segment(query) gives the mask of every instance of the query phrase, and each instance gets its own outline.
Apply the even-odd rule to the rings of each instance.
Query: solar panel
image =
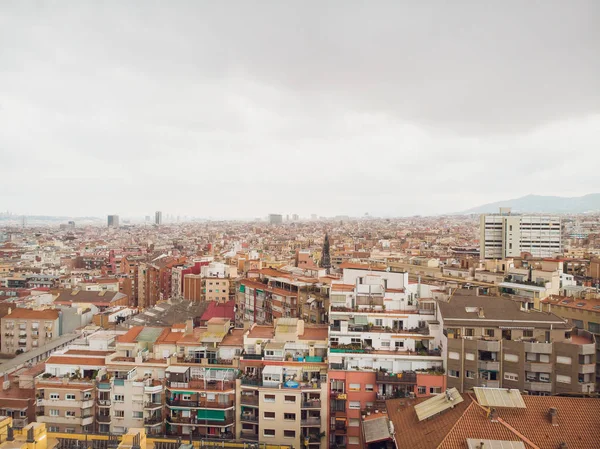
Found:
[[[597,305],[592,308],[595,310],[600,310],[600,305]]]
[[[453,388],[445,391],[445,393],[437,395],[419,404],[414,407],[416,414],[420,422],[453,407],[458,404],[464,401],[464,400],[456,388]]]
[[[491,388],[474,387],[473,389],[480,405],[487,407],[525,408],[526,406],[519,390],[515,389]]]
[[[585,303],[577,303],[577,307],[581,307],[585,306]]]

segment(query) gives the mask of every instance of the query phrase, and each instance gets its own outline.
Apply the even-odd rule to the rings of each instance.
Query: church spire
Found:
[[[330,251],[330,244],[328,235],[326,232],[323,245],[321,258],[320,265],[322,268],[326,268],[328,271],[331,266]]]

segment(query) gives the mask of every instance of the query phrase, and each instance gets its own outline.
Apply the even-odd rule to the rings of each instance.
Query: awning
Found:
[[[368,420],[362,422],[365,442],[367,444],[386,440],[391,438],[389,430],[389,421],[387,417],[377,418]]]
[[[359,325],[368,325],[368,316],[358,315],[354,317],[354,324]]]
[[[333,314],[330,316],[330,320],[348,320],[350,316],[349,314]]]
[[[305,372],[320,372],[323,368],[319,366],[313,365],[306,365],[302,367],[302,370]]]
[[[283,370],[282,366],[268,365],[266,366],[265,366],[262,373],[263,375],[268,374],[276,374],[281,375]]]

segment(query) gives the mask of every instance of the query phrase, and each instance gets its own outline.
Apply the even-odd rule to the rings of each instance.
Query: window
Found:
[[[518,355],[505,353],[504,356],[504,360],[508,362],[515,362],[515,363],[519,361],[519,359]],[[527,353],[530,354],[532,353]],[[529,355],[528,356],[529,358]]]
[[[74,434],[75,432],[75,428],[65,428],[65,433]]]
[[[398,348],[403,348],[404,346],[404,341],[396,341],[395,343],[395,347]]]
[[[485,335],[488,337],[494,337],[495,335],[495,330],[493,329],[485,329]]]
[[[466,328],[465,331],[465,336],[473,337],[474,335],[474,329],[472,328]]]
[[[271,394],[265,394],[264,398],[264,402],[275,402],[275,395]]]
[[[57,426],[49,426],[48,429],[49,432],[59,432],[59,427]]]
[[[417,394],[421,395],[425,395],[427,393],[427,389],[426,386],[418,386],[417,393]]]
[[[457,378],[460,377],[460,372],[456,370],[449,370],[448,372],[448,376],[451,377]]]
[[[541,363],[549,363],[550,361],[550,356],[547,354],[540,354],[539,357]]]
[[[556,362],[560,364],[572,365],[572,361],[571,357],[561,356],[557,356],[556,358]]]
[[[296,402],[296,398],[297,397],[293,396],[286,395],[284,398],[284,402],[289,403],[294,403]]]
[[[124,395],[114,395],[114,401],[117,402],[124,402]]]
[[[51,409],[50,411],[49,409],[49,416],[59,416],[59,410],[55,409]]]
[[[600,333],[600,324],[592,322],[588,322],[588,330],[593,333]]]
[[[284,413],[284,420],[293,421],[297,420],[296,419],[296,414],[294,413]]]
[[[383,341],[382,339],[381,343],[381,347],[390,347],[390,341]]]
[[[375,326],[379,326],[379,327],[383,326],[383,320],[381,319],[375,319]]]
[[[133,411],[132,414],[132,418],[135,419],[142,419],[143,417],[143,411]]]
[[[266,412],[265,410],[263,417],[264,415],[264,419],[275,419],[275,412]]]
[[[556,382],[571,384],[571,377],[569,376],[561,375],[557,375],[556,378]]]
[[[349,385],[349,391],[359,391],[361,390],[361,386],[360,384],[352,383],[350,384]]]
[[[52,400],[58,400],[60,399],[60,395],[57,393],[51,393],[49,397]]]
[[[284,430],[284,438],[295,438],[296,434],[297,433],[293,430]]]
[[[275,437],[275,430],[273,429],[264,429],[263,432],[263,436],[268,437]]]
[[[84,392],[83,397],[84,400],[88,400],[92,399],[92,395],[91,392]]]
[[[466,370],[465,373],[465,377],[471,379],[475,379],[475,372],[473,371]]]
[[[183,396],[181,397],[183,401],[190,401],[192,396],[191,394],[183,394],[185,395],[181,395]]]
[[[351,436],[349,437],[348,438],[348,443],[351,444],[358,445],[360,443],[359,439],[360,438],[355,436]]]
[[[430,394],[441,394],[442,390],[442,387],[430,387]]]
[[[66,400],[75,400],[75,394],[66,394],[65,397]]]
[[[504,373],[504,378],[505,380],[514,381],[518,381],[518,374],[507,372]]]
[[[581,329],[584,329],[584,325],[582,320],[577,320],[573,319],[572,322],[574,327]]]
[[[361,344],[361,338],[351,338],[351,344]]]
[[[351,418],[349,420],[348,426],[351,427],[359,427],[360,425],[360,421],[359,419]]]
[[[361,406],[360,401],[350,401],[349,404],[349,408],[352,409],[360,409]]]
[[[523,330],[523,337],[525,338],[529,338],[533,337],[533,330]]]
[[[76,415],[75,411],[68,410],[65,412],[65,416],[68,417],[75,417]]]
[[[124,410],[115,410],[114,416],[118,418],[124,418]]]
[[[374,388],[373,384],[366,384],[365,387],[365,391],[370,392],[371,392],[375,389]]]
[[[542,382],[550,382],[550,374],[546,373],[540,373],[539,376],[539,381]]]
[[[457,352],[452,352],[452,351],[448,353],[448,359],[457,360],[461,359],[460,358],[460,354]]]
[[[465,352],[465,359],[468,360],[472,361],[475,360],[475,355],[476,354],[467,352],[466,354]]]

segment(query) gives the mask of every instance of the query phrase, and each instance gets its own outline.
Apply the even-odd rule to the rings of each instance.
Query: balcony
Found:
[[[162,424],[164,420],[161,416],[155,416],[151,417],[148,417],[144,418],[144,425],[152,426]]]
[[[13,422],[13,428],[17,429],[21,429],[29,424],[28,419],[29,418],[13,418],[12,424]]]
[[[220,401],[207,401],[203,399],[198,401],[189,401],[170,399],[168,398],[166,402],[170,406],[182,407],[191,408],[211,408],[224,409],[229,408],[234,406],[234,400]]]
[[[144,404],[144,408],[147,409],[153,409],[160,408],[162,407],[162,403],[158,402],[145,402]]]
[[[583,383],[579,383],[579,387],[578,391],[582,392],[583,393],[593,393],[595,390],[595,383],[591,382],[587,382]]]
[[[110,407],[111,405],[111,400],[109,399],[98,399],[97,402],[98,406],[103,407]]]
[[[241,395],[240,398],[240,404],[245,405],[258,406],[259,399],[258,396],[252,395]]]
[[[415,384],[417,376],[415,372],[411,371],[405,371],[396,374],[378,371],[376,374],[376,381],[379,383],[387,383],[410,384]]]
[[[186,389],[204,391],[227,391],[235,389],[235,383],[231,381],[223,381],[209,380],[207,381],[199,379],[196,379],[185,382],[167,381],[167,384],[170,389]]]
[[[531,391],[536,392],[552,392],[552,383],[548,382],[544,382],[526,381],[524,384],[524,389],[531,392]]]
[[[585,344],[579,345],[579,354],[582,355],[590,355],[595,353],[596,351],[596,345],[592,343],[593,344]]]
[[[530,342],[524,342],[524,351],[526,352],[546,354],[552,354],[552,343]]]
[[[301,422],[301,426],[308,427],[320,427],[321,425],[321,418],[317,417],[313,417],[313,418],[302,419]]]
[[[498,352],[500,351],[500,342],[498,341],[484,340],[478,340],[477,343],[477,349],[481,351]]]
[[[244,440],[257,441],[259,440],[259,436],[257,433],[253,433],[247,432],[242,431],[240,434],[240,438]]]
[[[58,424],[75,425],[84,426],[93,424],[94,420],[94,416],[78,417],[56,416],[47,416],[38,416],[36,419],[37,422],[40,422],[54,424]]]
[[[258,422],[258,416],[254,414],[248,413],[242,413],[240,419],[242,420],[240,421],[251,422]]]
[[[99,415],[101,414],[97,415],[97,421],[100,423],[110,423],[112,419],[112,416],[110,415]]]
[[[577,371],[581,374],[588,374],[595,373],[596,369],[596,364],[582,364],[580,365],[579,366],[579,371]]]
[[[321,407],[321,400],[315,399],[314,400],[304,401],[302,401],[301,408],[306,409],[320,409]]]
[[[223,420],[217,420],[199,419],[196,417],[191,417],[171,416],[167,415],[167,422],[172,424],[191,425],[197,425],[220,426],[225,426],[230,425],[234,423],[234,417],[227,417]]]
[[[482,360],[478,361],[478,366],[480,370],[491,371],[499,371],[499,366],[500,366],[499,362],[495,361],[480,361]]]
[[[553,371],[553,365],[550,363],[527,362],[526,362],[524,365],[525,371],[529,372],[542,373],[552,373]]]

